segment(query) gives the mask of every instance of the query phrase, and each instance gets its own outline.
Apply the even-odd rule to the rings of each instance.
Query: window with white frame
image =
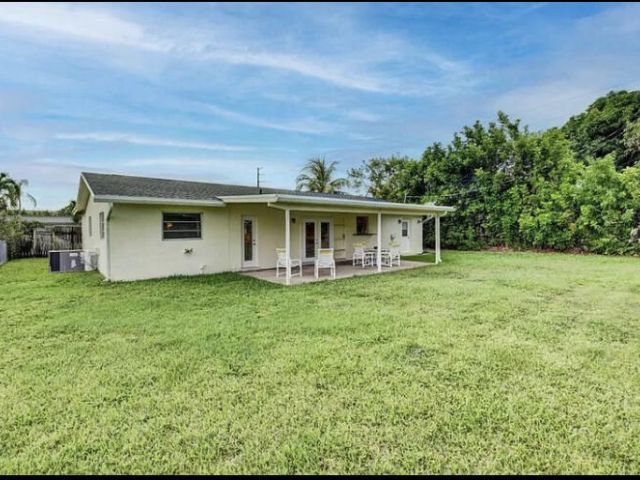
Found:
[[[100,239],[104,239],[105,237],[105,216],[104,212],[100,212],[99,217],[99,229]]]
[[[90,215],[88,218],[88,234],[90,238],[92,235],[92,218]]]
[[[163,240],[172,239],[201,239],[201,213],[163,213],[162,232]]]

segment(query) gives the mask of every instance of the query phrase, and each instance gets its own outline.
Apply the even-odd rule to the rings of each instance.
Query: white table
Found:
[[[366,248],[364,252],[365,254],[364,265],[377,266],[377,248]],[[386,249],[381,249],[381,259],[386,256],[390,256],[390,250]]]

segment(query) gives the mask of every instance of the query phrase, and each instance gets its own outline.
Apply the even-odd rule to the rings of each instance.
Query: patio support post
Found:
[[[435,263],[438,264],[442,262],[441,255],[440,231],[440,216],[436,214],[435,219]]]
[[[381,261],[382,257],[382,216],[381,212],[378,212],[377,217],[377,253],[376,251],[377,259],[377,268],[378,272],[382,272],[382,265]]]
[[[290,209],[286,207],[285,212],[285,242],[286,264],[286,285],[291,285],[291,263],[290,240]]]

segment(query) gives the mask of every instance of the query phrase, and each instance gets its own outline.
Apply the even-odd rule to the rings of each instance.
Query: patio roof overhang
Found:
[[[271,207],[281,209],[330,212],[359,213],[378,213],[393,214],[434,215],[441,216],[453,211],[455,207],[441,206],[429,204],[407,204],[370,200],[361,200],[346,198],[320,198],[311,196],[279,194],[255,195],[220,197],[225,203],[265,203]]]

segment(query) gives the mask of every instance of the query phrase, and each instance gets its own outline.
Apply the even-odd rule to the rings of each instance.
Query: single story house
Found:
[[[436,230],[436,263],[440,262],[440,217],[454,208],[427,204],[396,203],[368,197],[343,194],[329,194],[223,184],[94,173],[81,173],[75,213],[81,216],[83,249],[96,252],[98,269],[107,280],[122,281],[181,275],[276,268],[277,248],[286,248],[287,258],[301,259],[303,263],[313,262],[318,248],[333,248],[336,261],[351,259],[354,244],[359,243],[380,249],[392,242],[399,243],[402,254],[415,254],[423,252],[422,222],[434,219]],[[287,268],[286,277],[289,284],[291,273]]]

